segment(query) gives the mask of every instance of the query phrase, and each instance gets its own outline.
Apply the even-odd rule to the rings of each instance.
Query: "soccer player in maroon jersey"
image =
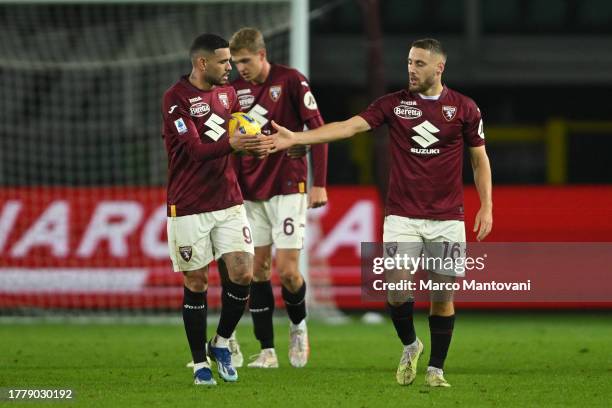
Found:
[[[223,281],[221,317],[214,337],[208,345],[208,354],[216,361],[219,375],[226,381],[237,381],[238,374],[232,365],[228,346],[229,338],[242,315],[248,298],[252,274],[253,248],[250,228],[243,205],[243,200],[234,170],[228,155],[234,151],[244,151],[258,154],[266,152],[273,144],[268,136],[227,135],[227,124],[232,112],[238,111],[237,97],[233,88],[227,85],[231,68],[228,42],[215,34],[202,34],[195,39],[190,49],[192,72],[183,77],[164,94],[162,106],[164,143],[168,154],[167,219],[168,245],[174,271],[184,273],[183,321],[194,364],[194,384],[214,385],[215,381],[206,357],[206,324],[208,265],[215,257],[227,276]]]
[[[484,239],[492,229],[492,186],[490,165],[484,145],[485,139],[480,111],[474,101],[442,84],[442,74],[445,68],[446,54],[439,41],[432,39],[424,39],[413,42],[408,57],[409,88],[379,98],[360,114],[342,122],[331,123],[307,132],[295,132],[273,123],[278,132],[274,136],[277,149],[284,149],[296,144],[324,143],[346,138],[385,124],[389,125],[391,166],[383,239],[387,252],[418,250],[410,256],[418,256],[423,248],[445,243],[465,248],[465,237],[462,177],[463,146],[468,147],[481,206],[476,216],[474,228],[478,240]],[[454,308],[451,292],[430,296],[429,324],[431,335],[431,351],[425,382],[429,386],[449,387],[442,370],[450,344],[454,323]],[[417,361],[424,347],[416,336],[413,323],[413,298],[410,292],[387,293],[392,321],[404,348],[396,376],[397,382],[403,385],[411,384],[415,379]],[[433,282],[452,282],[459,273],[442,269],[428,271]]]
[[[327,145],[321,144],[312,148],[313,176],[313,186],[306,196],[307,175],[308,171],[306,157],[291,157],[285,152],[278,152],[260,160],[247,156],[240,157],[236,164],[239,183],[244,196],[247,214],[253,230],[253,240],[255,248],[253,281],[250,294],[250,309],[254,324],[255,337],[260,341],[261,351],[249,367],[268,368],[278,367],[278,361],[274,347],[274,337],[272,320],[275,303],[270,279],[271,273],[271,245],[276,247],[275,262],[282,286],[282,295],[290,321],[290,335],[289,358],[292,366],[299,367],[306,365],[309,353],[309,347],[306,323],[306,284],[298,269],[299,256],[303,243],[307,207],[319,207],[327,202],[326,189]],[[292,130],[314,129],[324,124],[307,79],[297,70],[281,65],[268,62],[263,35],[258,29],[246,27],[236,32],[230,40],[230,49],[233,61],[240,75],[232,84],[236,91],[240,108],[260,123],[263,134],[271,134],[271,120],[283,123]]]

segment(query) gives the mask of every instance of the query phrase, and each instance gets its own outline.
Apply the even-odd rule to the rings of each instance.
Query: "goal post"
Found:
[[[165,240],[165,190],[167,161],[161,135],[160,95],[182,74],[189,72],[188,47],[197,33],[214,32],[227,38],[242,26],[256,26],[264,33],[271,61],[290,65],[308,75],[309,0],[173,0],[40,0],[0,1],[0,96],[3,106],[0,115],[0,316],[111,311],[134,313],[172,311],[181,306],[182,276],[172,273]],[[214,309],[219,303],[218,277],[211,272],[210,306]],[[308,262],[304,255],[300,270],[308,275]]]

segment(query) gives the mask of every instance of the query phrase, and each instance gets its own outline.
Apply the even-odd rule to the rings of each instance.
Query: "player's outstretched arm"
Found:
[[[273,121],[272,125],[278,132],[270,136],[274,139],[275,146],[274,151],[284,150],[294,145],[304,145],[326,143],[351,137],[356,134],[362,132],[370,130],[369,124],[360,116],[355,116],[345,121],[329,123],[317,128],[303,132],[293,132]]]
[[[478,232],[477,239],[479,241],[483,240],[490,232],[493,224],[492,207],[492,181],[490,163],[484,146],[479,146],[469,148],[471,162],[474,174],[475,185],[479,195],[481,206],[476,216],[473,232]]]

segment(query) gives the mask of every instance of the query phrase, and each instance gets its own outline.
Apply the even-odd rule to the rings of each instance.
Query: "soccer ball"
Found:
[[[261,126],[257,121],[247,114],[242,112],[236,112],[232,114],[232,117],[229,122],[228,129],[229,135],[233,135],[237,128],[242,134],[249,135],[255,135],[261,133]]]

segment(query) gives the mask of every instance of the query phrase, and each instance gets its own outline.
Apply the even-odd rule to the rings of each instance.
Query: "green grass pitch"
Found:
[[[307,368],[295,369],[289,366],[287,355],[287,326],[276,325],[277,347],[281,368],[274,370],[241,369],[239,382],[234,384],[221,383],[213,388],[192,386],[192,372],[184,366],[190,358],[182,325],[30,324],[0,324],[0,388],[71,388],[75,390],[75,400],[71,402],[54,402],[52,406],[111,407],[299,407],[306,406],[321,407],[518,406],[576,406],[587,407],[610,406],[612,397],[612,317],[603,313],[505,313],[459,313],[445,370],[447,379],[454,387],[447,389],[429,389],[422,385],[429,352],[429,337],[425,314],[416,315],[417,333],[427,347],[419,365],[419,374],[413,386],[402,387],[396,384],[394,374],[402,350],[389,321],[379,325],[365,325],[357,321],[342,325],[330,326],[315,322],[310,322],[311,358]],[[258,350],[249,325],[242,325],[238,332],[245,358]],[[0,405],[32,407],[40,403],[5,401]]]

